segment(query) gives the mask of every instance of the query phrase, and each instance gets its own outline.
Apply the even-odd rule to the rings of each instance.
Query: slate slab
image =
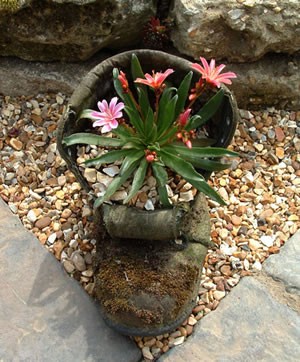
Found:
[[[236,362],[255,362],[259,361],[270,362],[278,361],[293,362],[299,361],[300,351],[300,317],[298,313],[276,299],[272,297],[264,285],[251,276],[243,279],[221,303],[217,310],[207,316],[198,323],[195,333],[186,343],[173,349],[167,354],[162,356],[158,361],[163,362]]]
[[[300,296],[300,230],[289,239],[287,243],[282,247],[279,254],[274,255],[270,256],[264,264],[264,269],[270,276],[276,280],[282,281],[285,285],[287,292],[296,294]]]
[[[11,213],[0,197],[0,343],[0,361],[34,361],[51,362],[55,361],[74,362],[78,361],[133,362],[140,361],[141,352],[129,338],[119,335],[104,324],[97,306],[76,281],[70,278],[51,254],[41,246],[37,239],[23,227],[19,219]]]

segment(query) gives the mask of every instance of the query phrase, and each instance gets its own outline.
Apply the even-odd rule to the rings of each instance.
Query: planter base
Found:
[[[102,225],[100,211],[98,217],[97,257],[95,261],[95,297],[99,300],[104,319],[112,327],[123,334],[135,336],[152,336],[170,332],[180,325],[190,314],[192,309],[195,305],[198,292],[202,269],[210,236],[210,226],[209,215],[204,196],[200,194],[189,213],[193,220],[191,234],[197,238],[196,242],[185,242],[179,246],[175,241],[158,241],[123,239],[111,239]],[[198,228],[198,232],[192,229]]]

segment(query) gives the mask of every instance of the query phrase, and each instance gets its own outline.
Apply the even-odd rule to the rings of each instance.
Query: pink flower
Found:
[[[137,78],[135,81],[135,83],[139,83],[147,85],[155,89],[155,90],[159,90],[162,87],[163,83],[168,76],[174,72],[174,70],[172,69],[168,69],[163,73],[159,72],[155,73],[153,70],[152,75],[152,77],[150,74],[146,73],[145,76],[146,79],[141,78]]]
[[[184,112],[179,115],[179,123],[183,128],[186,125],[190,115],[191,111],[191,110],[189,107],[188,109],[184,111]]]
[[[203,79],[205,79],[207,83],[211,83],[210,84],[219,88],[221,84],[221,83],[228,84],[232,84],[230,78],[236,78],[236,74],[232,72],[228,72],[226,73],[220,74],[223,69],[224,69],[225,65],[224,64],[218,65],[220,66],[215,67],[215,60],[213,59],[211,60],[209,65],[205,58],[201,57],[200,58],[203,66],[197,63],[192,63],[192,68],[196,70],[201,73]]]
[[[123,115],[121,111],[125,106],[123,102],[117,103],[118,99],[119,98],[115,97],[110,100],[109,106],[106,100],[97,103],[98,109],[99,107],[100,112],[96,111],[90,111],[90,117],[95,120],[92,127],[96,127],[103,126],[100,133],[106,133],[118,127],[118,123],[117,119],[122,117]]]

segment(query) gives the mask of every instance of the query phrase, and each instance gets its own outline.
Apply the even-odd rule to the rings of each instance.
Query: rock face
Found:
[[[230,87],[235,95],[240,108],[249,109],[258,109],[259,107],[274,106],[278,109],[287,109],[300,110],[300,84],[299,80],[300,56],[286,56],[282,54],[278,55],[268,55],[256,62],[248,63],[229,64],[225,69],[231,70],[237,73],[238,78],[234,79],[233,83]],[[21,59],[13,58],[0,57],[0,93],[7,95],[16,96],[50,92],[62,92],[68,95],[72,94],[82,79],[84,75],[103,60],[112,54],[100,52],[91,59],[84,62],[70,63],[64,63],[56,62],[52,63],[38,62],[27,62]]]
[[[225,59],[229,61],[238,62],[254,61],[260,58],[265,54],[271,52],[294,53],[300,50],[300,2],[296,0],[213,0],[175,0],[172,12],[176,25],[172,33],[172,39],[176,48],[181,52],[195,58],[202,56],[209,58]]]
[[[8,1],[0,2],[0,55],[8,56],[14,55],[27,60],[37,60],[46,61],[59,60],[70,61],[83,60],[88,58],[100,49],[105,47],[112,48],[118,48],[135,45],[141,37],[143,26],[155,12],[154,1],[144,0],[137,1],[125,0],[50,0],[41,2],[37,0],[24,0],[20,1]]]

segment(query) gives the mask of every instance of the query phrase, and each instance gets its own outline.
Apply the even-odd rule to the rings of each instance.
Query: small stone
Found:
[[[285,139],[285,135],[283,131],[280,127],[275,127],[275,129],[276,139],[280,142],[281,142]]]
[[[276,155],[280,160],[284,158],[284,149],[281,147],[276,147]]]
[[[293,214],[294,215],[290,215],[288,218],[288,221],[298,221],[299,220],[299,216]]]
[[[197,320],[192,316],[191,315],[188,319],[188,325],[193,326],[197,323]]]
[[[226,293],[225,291],[215,290],[213,293],[214,298],[218,301],[219,301],[225,297]]]
[[[23,143],[19,140],[15,138],[11,138],[9,142],[10,146],[14,149],[18,151],[22,150],[23,146]]]
[[[47,240],[47,243],[52,245],[55,241],[57,237],[56,233],[51,233],[53,234],[50,234]]]
[[[57,178],[57,182],[59,186],[64,186],[66,182],[67,181],[66,176],[62,175]]]
[[[88,182],[95,183],[97,180],[97,174],[96,169],[92,168],[86,168],[84,171],[84,176]]]
[[[61,215],[62,218],[67,219],[72,215],[72,211],[69,209],[64,209]]]
[[[223,265],[220,269],[220,273],[221,271],[222,275],[229,276],[232,274],[231,267],[228,265]]]
[[[80,254],[80,253],[75,251],[72,255],[71,258],[71,259],[75,266],[77,270],[82,271],[86,270],[86,264],[84,259]]]
[[[255,149],[259,152],[260,152],[264,149],[264,145],[262,144],[254,143],[253,145]]]
[[[275,236],[263,235],[260,239],[262,243],[263,244],[268,247],[274,246],[273,245],[275,240]]]
[[[68,273],[73,273],[75,271],[75,267],[72,262],[68,260],[64,260],[63,265],[65,269]]]
[[[153,204],[151,200],[149,199],[148,199],[145,204],[144,207],[146,210],[151,211],[149,210],[153,211],[155,209]]]
[[[149,360],[153,360],[154,358],[153,354],[151,353],[150,348],[146,346],[147,347],[143,347],[142,350],[143,357]]]
[[[124,190],[120,190],[118,191],[117,191],[112,195],[110,199],[113,201],[120,201],[124,200],[127,196],[128,195],[126,191]]]
[[[252,268],[258,271],[261,271],[262,269],[262,265],[259,261],[255,261],[255,263],[253,263]]]
[[[56,192],[56,195],[58,199],[63,200],[65,196],[64,192],[61,190],[60,190]]]
[[[35,210],[33,210],[33,209],[29,211],[27,215],[27,219],[32,223],[35,223],[36,219],[37,221],[37,216]]]
[[[181,336],[177,338],[176,337],[173,343],[174,347],[175,346],[182,344],[184,342],[185,338],[184,336]]]
[[[109,176],[113,177],[119,173],[119,167],[114,165],[112,166],[108,166],[110,167],[103,168],[103,172]]]
[[[51,218],[48,216],[40,218],[36,221],[35,226],[40,229],[42,229],[50,225],[51,221]]]
[[[88,217],[92,215],[92,211],[88,206],[84,206],[82,210],[82,217]]]
[[[249,240],[248,244],[250,249],[252,250],[256,250],[260,248],[262,248],[262,244],[258,241],[254,239],[249,239]]]
[[[241,217],[240,217],[236,215],[232,215],[231,220],[232,224],[236,226],[239,226],[240,225],[242,221]]]
[[[220,235],[221,239],[225,240],[228,236],[229,235],[229,231],[226,229],[221,229],[219,232],[219,237]]]
[[[190,190],[186,192],[181,192],[180,194],[179,201],[182,202],[188,202],[193,200],[194,199],[193,192]]]
[[[269,129],[267,133],[268,138],[270,139],[274,139],[276,135],[275,131],[273,129]]]

